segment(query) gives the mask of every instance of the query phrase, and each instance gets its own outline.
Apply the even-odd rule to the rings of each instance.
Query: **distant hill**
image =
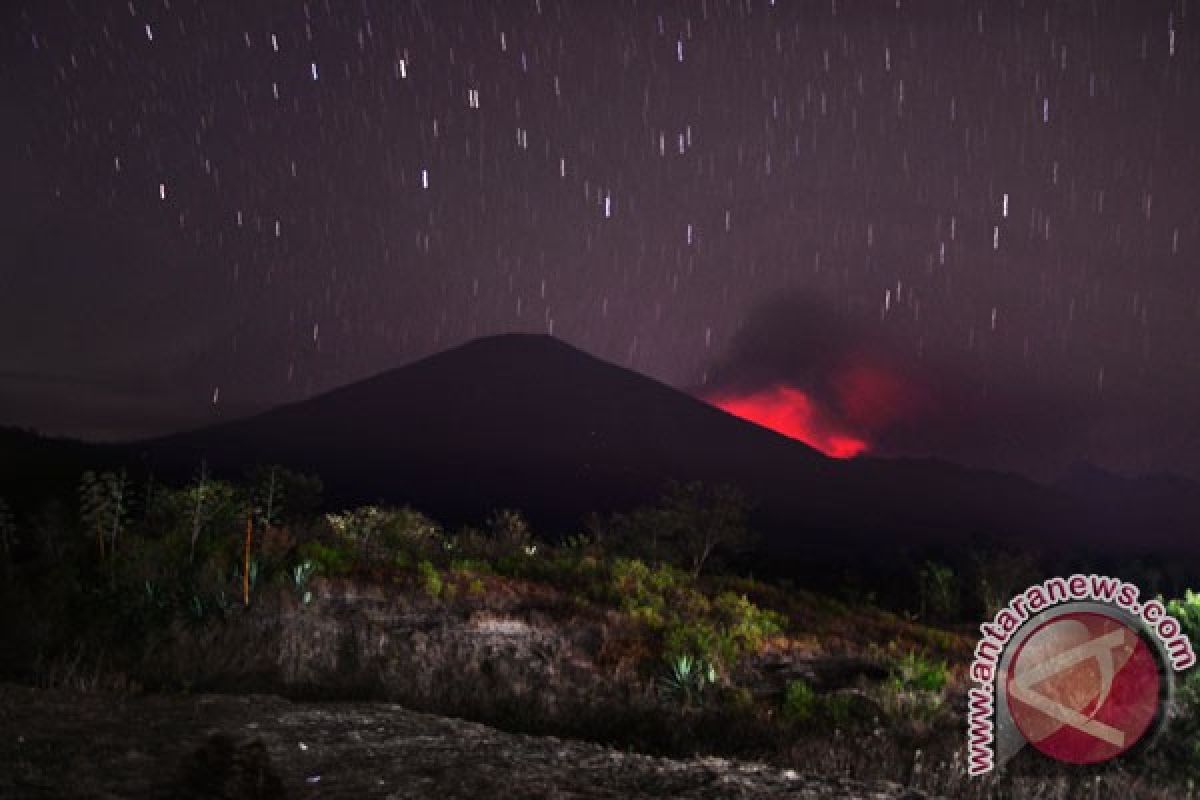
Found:
[[[187,477],[204,458],[215,470],[236,474],[253,463],[278,463],[322,476],[333,505],[380,501],[413,504],[450,523],[478,520],[494,507],[519,507],[543,530],[575,530],[586,512],[619,509],[654,499],[670,478],[741,486],[755,505],[755,522],[772,551],[795,554],[836,553],[886,559],[889,553],[920,545],[992,540],[1068,550],[1083,547],[1099,552],[1199,550],[1195,538],[1200,496],[1188,482],[1173,483],[1168,508],[1147,517],[1144,506],[1164,498],[1116,475],[1101,489],[1105,502],[1118,504],[1122,512],[1105,518],[1078,481],[1050,487],[1013,475],[965,468],[934,460],[829,459],[807,446],[727,414],[691,396],[629,370],[601,361],[550,336],[506,335],[481,339],[311,399],[211,428],[115,447],[92,447],[92,456],[153,468],[159,475]],[[69,460],[82,458],[79,446],[61,442],[45,445]],[[43,467],[56,459],[42,452],[35,459],[27,436],[20,452]],[[0,466],[0,481],[21,476],[19,469]],[[1153,530],[1128,530],[1142,519],[1153,519]]]

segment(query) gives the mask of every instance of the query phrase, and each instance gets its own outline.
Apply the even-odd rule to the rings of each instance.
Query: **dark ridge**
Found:
[[[492,508],[520,508],[540,530],[563,533],[577,530],[585,513],[622,509],[655,499],[668,480],[696,480],[740,486],[754,505],[754,521],[773,553],[887,561],[895,554],[919,548],[1003,544],[1066,552],[1081,547],[1089,553],[1193,551],[1192,535],[1200,518],[1195,485],[1182,482],[1141,483],[1114,476],[1047,487],[1016,475],[969,469],[936,460],[831,460],[807,446],[727,414],[691,396],[632,371],[607,363],[550,336],[513,334],[483,338],[307,400],[210,428],[114,447],[96,447],[11,434],[19,460],[36,466],[33,476],[0,463],[0,478],[29,482],[76,479],[80,462],[123,463],[171,480],[187,480],[203,459],[216,473],[236,476],[255,463],[279,463],[323,477],[331,506],[376,502],[413,504],[450,524],[480,521]]]

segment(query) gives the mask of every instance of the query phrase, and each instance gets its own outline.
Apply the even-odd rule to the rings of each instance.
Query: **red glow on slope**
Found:
[[[855,457],[867,451],[869,447],[866,441],[851,433],[837,430],[828,422],[809,396],[802,390],[784,385],[779,385],[745,394],[710,398],[709,402],[727,412],[802,442],[833,458],[846,459]]]

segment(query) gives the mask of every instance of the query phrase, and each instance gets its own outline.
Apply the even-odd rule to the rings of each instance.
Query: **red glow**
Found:
[[[710,398],[711,403],[727,412],[802,442],[833,458],[846,459],[856,457],[868,450],[868,442],[850,433],[838,430],[825,418],[806,392],[793,387],[779,385],[742,395]]]
[[[914,392],[896,375],[886,369],[864,363],[858,363],[847,367],[833,376],[832,383],[836,394],[841,417],[857,429],[875,432],[888,428],[896,421],[916,413],[918,403]]]

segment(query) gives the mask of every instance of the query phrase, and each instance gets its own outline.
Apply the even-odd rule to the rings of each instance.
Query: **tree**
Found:
[[[189,564],[194,562],[196,544],[202,528],[204,520],[205,504],[208,485],[206,462],[202,460],[198,476],[192,490],[194,494],[189,553]]]
[[[984,618],[990,619],[1018,593],[1041,578],[1034,558],[1025,551],[993,550],[974,555],[974,594],[977,602],[982,608]]]
[[[527,549],[532,546],[532,535],[528,523],[520,512],[510,509],[497,509],[490,514],[486,525],[487,531],[493,543],[503,552],[516,552]]]
[[[127,495],[127,480],[124,470],[119,473],[107,472],[98,473],[88,470],[82,474],[80,484],[80,517],[89,533],[95,535],[98,547],[99,556],[102,560],[106,555],[105,541],[108,540],[108,555],[115,553],[119,536],[125,526],[128,515]]]
[[[248,475],[254,512],[260,524],[265,526],[285,525],[311,516],[320,508],[323,485],[319,478],[299,473],[278,465],[261,465],[251,469]]]
[[[919,571],[919,589],[922,617],[930,616],[943,621],[950,619],[955,615],[958,609],[958,591],[954,572],[950,567],[933,561],[926,561]]]
[[[753,538],[748,526],[748,508],[744,495],[734,487],[723,485],[708,487],[699,482],[681,483],[671,482],[657,506],[636,511],[618,521],[617,526],[623,528],[624,538],[632,535],[644,540],[641,546],[649,548],[652,557],[664,557],[681,562],[691,569],[693,576],[698,577],[713,554],[719,550],[739,550],[750,546]]]

